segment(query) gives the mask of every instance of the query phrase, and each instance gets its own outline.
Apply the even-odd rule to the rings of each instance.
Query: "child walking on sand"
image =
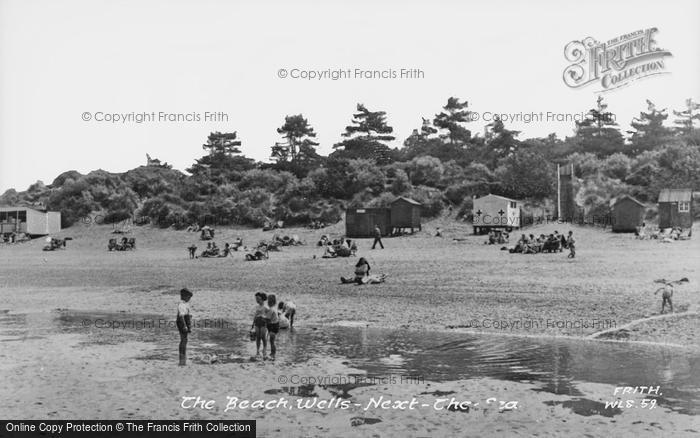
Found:
[[[267,359],[266,351],[267,349],[267,321],[269,309],[266,305],[267,295],[261,292],[255,293],[255,298],[257,305],[253,312],[253,323],[252,327],[255,331],[255,338],[257,351],[256,355],[256,359],[260,359],[260,347],[262,342],[263,347],[262,356],[263,360]]]
[[[276,303],[277,305],[276,296],[273,294],[269,295],[267,300],[268,308],[267,329],[269,334],[270,348],[270,360],[274,361],[276,356],[276,351],[277,351],[275,342],[276,336],[279,332],[280,326],[278,313]]]
[[[179,366],[186,366],[186,350],[188,339],[188,334],[191,333],[191,318],[189,301],[193,295],[187,288],[183,288],[180,292],[181,300],[177,308],[176,324],[180,335],[179,352]]]
[[[575,240],[573,236],[573,232],[569,230],[567,241],[567,245],[570,251],[568,258],[575,258],[576,253],[575,248]]]

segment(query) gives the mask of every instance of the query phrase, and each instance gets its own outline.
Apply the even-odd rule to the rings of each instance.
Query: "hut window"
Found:
[[[679,202],[679,212],[689,212],[690,210],[690,203],[688,202]]]
[[[510,204],[510,208],[516,208],[516,203],[515,201],[511,201]]]

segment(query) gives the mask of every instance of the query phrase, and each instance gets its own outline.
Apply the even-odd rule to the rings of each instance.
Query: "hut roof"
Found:
[[[498,195],[491,194],[489,192],[489,194],[475,199],[482,199],[488,197],[493,197],[498,198],[502,200],[516,202],[520,202],[517,200],[513,199]]]
[[[20,206],[0,206],[0,211],[4,212],[15,211],[32,210],[43,213],[47,213],[49,211],[35,206],[22,205]]]
[[[611,199],[610,204],[611,208],[623,200],[625,199],[629,199],[631,200],[642,207],[645,207],[645,204],[644,204],[630,195],[623,195],[616,198]]]
[[[674,202],[690,202],[692,198],[692,189],[662,189],[659,195],[658,201],[659,203]]]
[[[397,202],[401,200],[403,200],[409,203],[417,206],[421,206],[422,204],[412,199],[405,197],[401,196],[403,197],[398,197],[397,199],[392,202],[392,204]]]

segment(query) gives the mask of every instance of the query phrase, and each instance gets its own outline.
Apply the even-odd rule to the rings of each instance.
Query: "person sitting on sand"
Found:
[[[353,283],[362,284],[362,279],[369,275],[371,267],[365,258],[361,257],[355,266],[354,277],[341,277],[341,283],[347,284],[348,283]]]
[[[188,334],[191,333],[191,317],[189,301],[193,295],[187,288],[183,288],[180,292],[181,300],[177,308],[176,324],[180,335],[179,352],[179,366],[186,366],[186,350],[188,339]]]
[[[326,245],[324,251],[322,258],[333,258],[337,257],[336,251],[333,246],[329,245]]]
[[[262,355],[263,360],[267,359],[266,349],[267,351],[267,319],[269,312],[269,308],[266,306],[267,294],[260,292],[255,293],[255,298],[257,305],[253,311],[253,322],[251,330],[254,330],[257,351],[256,355],[256,359],[260,360],[260,347],[263,346]]]
[[[218,257],[227,257],[230,253],[230,247],[229,243],[225,243],[225,245],[223,251],[223,253]]]
[[[267,249],[266,247],[264,252],[260,249],[256,249],[254,253],[246,253],[245,257],[247,261],[258,261],[269,258],[269,254]]]
[[[237,237],[234,242],[232,246],[232,250],[236,251],[243,246],[243,241],[241,237]]]
[[[293,328],[294,319],[296,311],[296,305],[291,301],[284,302],[280,302],[277,309],[281,310],[282,314],[287,321],[288,326],[290,329]],[[282,324],[280,327],[282,328]]]
[[[560,237],[561,241],[561,245],[563,249],[567,249],[568,247],[568,245],[566,237],[564,234],[561,234]]]
[[[435,237],[443,237],[442,231],[440,227],[437,227],[436,230]]]

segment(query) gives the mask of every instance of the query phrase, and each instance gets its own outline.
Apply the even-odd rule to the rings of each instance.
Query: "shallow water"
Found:
[[[362,327],[302,327],[292,331],[282,330],[278,338],[278,360],[286,362],[304,362],[313,358],[331,357],[341,359],[349,366],[366,371],[368,380],[393,376],[426,381],[450,381],[489,377],[504,380],[533,382],[541,391],[573,396],[574,400],[561,404],[581,415],[612,415],[621,412],[617,409],[606,409],[598,402],[586,399],[577,387],[582,381],[619,386],[661,386],[661,395],[655,398],[658,404],[684,414],[700,415],[700,354],[669,347],[588,340],[516,337],[455,333],[420,332]],[[171,317],[159,315],[142,315],[67,311],[60,310],[51,313],[35,314],[14,314],[0,311],[0,341],[11,342],[58,332],[84,334],[86,344],[134,341],[153,343],[155,348],[141,360],[176,360],[179,337]],[[223,321],[212,321],[209,327],[194,328],[188,348],[190,357],[200,358],[207,354],[217,354],[220,358],[214,366],[226,366],[227,362],[246,362],[254,348],[248,337],[248,328]],[[297,395],[315,394],[313,384],[299,386],[267,389],[268,393],[284,392]],[[356,385],[329,385],[338,396],[345,397]]]

